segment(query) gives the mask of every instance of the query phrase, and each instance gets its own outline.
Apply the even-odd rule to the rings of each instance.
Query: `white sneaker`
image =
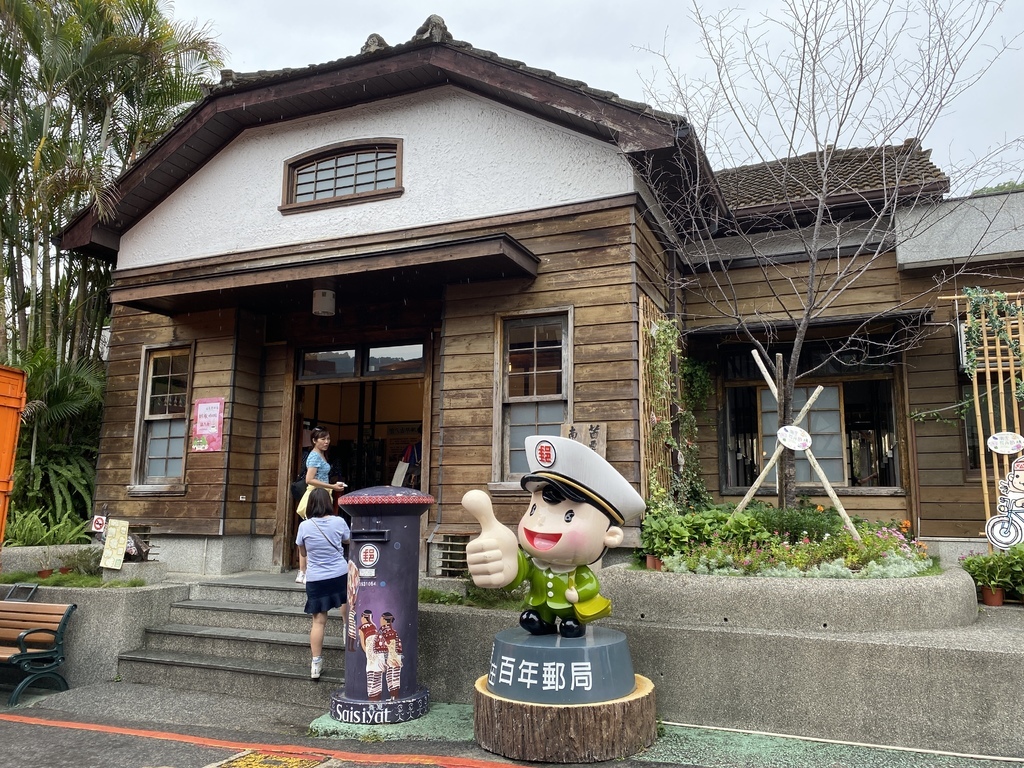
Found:
[[[311,663],[311,679],[316,680],[320,678],[323,667],[323,657],[315,657]]]
[[[295,581],[297,583],[302,583],[302,584],[306,583],[306,576],[305,572],[300,570],[297,574]]]

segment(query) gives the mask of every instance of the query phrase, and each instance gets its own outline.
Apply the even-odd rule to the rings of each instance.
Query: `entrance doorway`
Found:
[[[353,491],[362,488],[390,484],[407,448],[421,440],[424,388],[423,379],[387,380],[361,380],[357,381],[302,385],[298,387],[297,413],[301,419],[301,447],[296,456],[296,474],[304,465],[304,458],[310,447],[309,431],[316,426],[328,429],[333,439],[328,454],[333,473]]]
[[[333,440],[326,456],[332,467],[332,480],[346,482],[348,493],[364,488],[392,484],[399,464],[409,447],[421,441],[424,420],[426,391],[424,345],[419,342],[395,345],[354,345],[342,348],[302,351],[299,360],[299,374],[296,389],[295,427],[291,479],[305,471],[305,459],[311,447],[310,431],[318,426],[328,430]],[[288,518],[285,547],[291,553],[289,566],[297,565],[297,549],[294,544],[299,517],[292,513]],[[419,477],[425,487],[425,477]]]
[[[305,468],[305,458],[311,448],[310,431],[317,426],[328,429],[333,440],[327,455],[332,467],[332,479],[347,483],[346,493],[363,488],[390,484],[407,448],[421,441],[424,389],[423,379],[363,380],[347,382],[300,385],[297,389],[297,413],[300,421],[292,478]],[[298,553],[294,543],[296,530],[300,520],[297,515],[291,514],[286,550],[291,552],[290,568],[298,565]]]

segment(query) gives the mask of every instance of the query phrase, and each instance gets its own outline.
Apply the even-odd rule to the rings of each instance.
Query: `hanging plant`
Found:
[[[1024,312],[1024,307],[1017,301],[1010,301],[1005,293],[978,288],[964,288],[964,294],[968,301],[967,316],[976,321],[967,324],[964,335],[965,345],[965,368],[968,375],[973,377],[977,370],[979,354],[984,350],[986,327],[998,342],[1002,342],[1020,367],[1022,363],[1021,348],[1018,339],[1011,338],[1005,318],[1019,318]],[[1024,388],[1020,379],[1015,382],[1015,395],[1018,400],[1024,399]]]
[[[653,340],[652,351],[647,362],[649,378],[652,384],[652,435],[659,444],[664,444],[677,453],[678,468],[671,471],[671,489],[649,488],[650,498],[658,498],[665,492],[691,507],[698,508],[710,505],[712,499],[701,476],[697,438],[697,423],[694,411],[705,409],[714,387],[714,380],[706,363],[679,356],[680,331],[676,323],[668,319],[655,322],[649,330]],[[678,369],[673,365],[678,360]]]

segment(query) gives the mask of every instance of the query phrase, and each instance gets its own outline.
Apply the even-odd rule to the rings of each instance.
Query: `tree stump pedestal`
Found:
[[[474,735],[481,748],[510,759],[555,763],[581,763],[603,761],[630,756],[653,744],[657,734],[654,686],[648,678],[634,674],[625,637],[621,632],[592,626],[584,638],[567,639],[556,636],[534,636],[517,629],[498,633],[492,649],[491,673],[476,680],[474,695]]]

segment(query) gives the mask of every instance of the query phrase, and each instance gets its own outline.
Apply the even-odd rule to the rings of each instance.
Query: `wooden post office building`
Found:
[[[102,219],[89,207],[62,232],[62,247],[115,264],[106,397],[96,492],[96,512],[148,526],[171,570],[212,573],[294,567],[296,515],[289,491],[314,425],[331,430],[331,462],[351,489],[389,484],[406,447],[422,439],[422,489],[437,499],[423,523],[421,565],[435,572],[475,527],[459,503],[467,489],[487,488],[503,521],[517,522],[527,497],[517,480],[527,468],[522,438],[533,433],[558,434],[563,424],[599,425],[606,457],[642,494],[653,457],[644,444],[648,422],[642,379],[644,324],[672,312],[670,245],[674,236],[644,178],[659,178],[663,195],[687,194],[711,172],[685,121],[451,39],[441,19],[432,16],[408,43],[391,46],[373,34],[359,54],[318,66],[250,74],[223,71],[221,81],[118,180],[114,216]],[[701,198],[711,219],[720,204],[712,193]]]

